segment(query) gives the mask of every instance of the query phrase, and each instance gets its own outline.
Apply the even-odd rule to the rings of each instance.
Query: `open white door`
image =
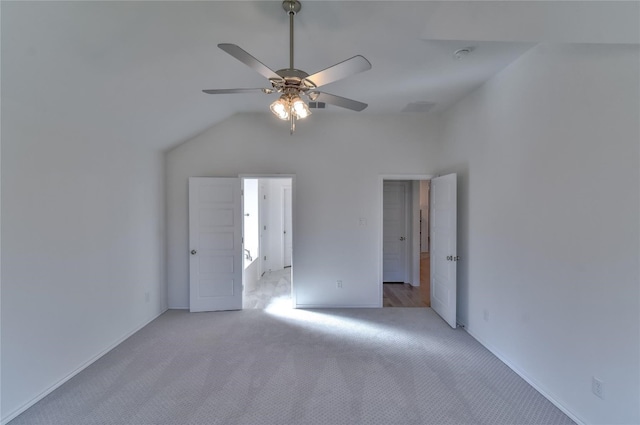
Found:
[[[285,186],[283,189],[283,264],[284,267],[291,267],[292,263],[292,194],[292,190],[290,186]]]
[[[431,179],[430,199],[431,251],[430,259],[431,263],[431,306],[451,327],[456,328],[456,301],[457,294],[456,271],[457,262],[456,245],[457,228],[456,223],[457,216],[456,183],[457,177],[455,173]]]
[[[226,310],[242,309],[242,235],[240,178],[189,178],[189,191],[190,307],[191,312]]]

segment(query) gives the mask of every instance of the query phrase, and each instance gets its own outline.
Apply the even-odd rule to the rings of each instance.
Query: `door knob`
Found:
[[[196,250],[192,250],[190,251],[191,255],[194,255],[198,252]]]
[[[404,237],[400,237],[400,241],[404,241],[406,238]]]

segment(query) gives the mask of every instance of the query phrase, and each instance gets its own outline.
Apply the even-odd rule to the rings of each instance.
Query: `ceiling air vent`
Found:
[[[400,111],[403,112],[420,113],[424,113],[428,111],[434,106],[435,106],[435,103],[423,101],[418,101],[420,102],[409,103]]]
[[[325,102],[322,102],[310,101],[308,106],[309,106],[310,109],[325,109],[326,107],[326,106]]]

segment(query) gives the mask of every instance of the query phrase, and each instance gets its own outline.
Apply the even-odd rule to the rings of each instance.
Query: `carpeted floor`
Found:
[[[257,424],[368,424],[573,424],[571,420],[465,332],[451,329],[429,308],[394,308],[390,309],[307,310],[275,309],[209,313],[167,312],[10,423],[14,425],[30,424],[82,425],[101,424]]]

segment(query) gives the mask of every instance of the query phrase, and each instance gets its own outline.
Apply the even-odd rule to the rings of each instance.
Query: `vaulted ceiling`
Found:
[[[278,1],[141,2],[2,2],[2,114],[26,125],[38,125],[51,129],[64,127],[161,149],[169,148],[240,111],[267,111],[274,97],[261,94],[205,95],[202,88],[268,87],[266,79],[215,46],[223,42],[237,44],[275,70],[288,66],[288,18]],[[372,63],[372,70],[323,87],[324,91],[370,104],[363,114],[399,114],[411,102],[433,102],[430,114],[444,109],[508,65],[537,42],[638,43],[638,2],[544,2],[320,1],[302,1],[302,10],[295,18],[295,66],[311,73],[360,53]],[[453,52],[469,46],[473,52],[463,59],[454,59]],[[331,106],[315,113],[357,113]]]

